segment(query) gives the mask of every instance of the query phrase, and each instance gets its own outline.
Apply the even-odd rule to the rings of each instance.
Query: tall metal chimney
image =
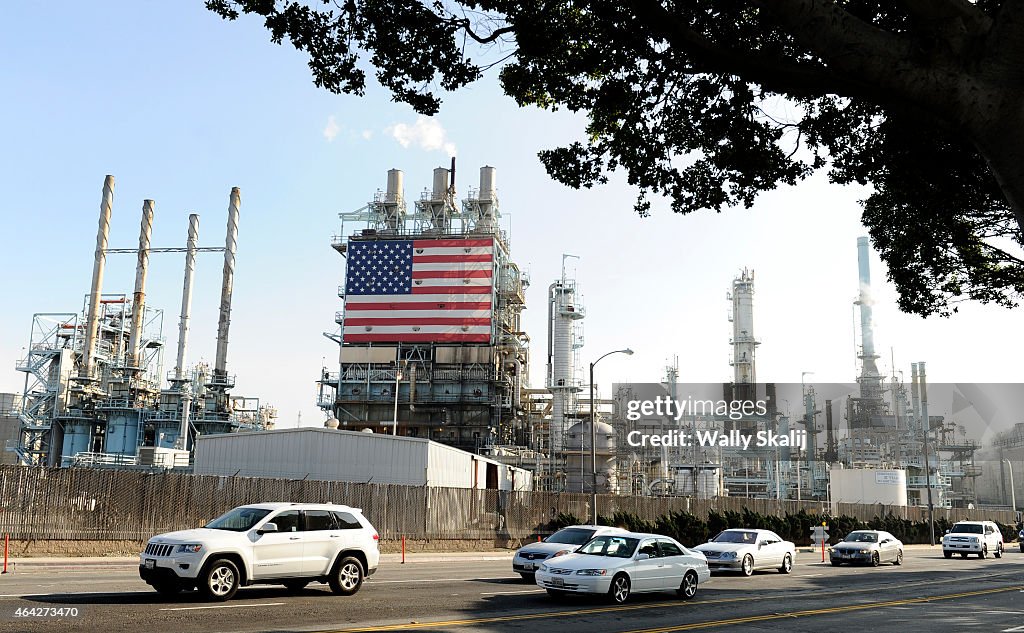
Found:
[[[240,208],[240,191],[239,187],[233,187],[230,193],[224,255],[223,276],[219,313],[216,355],[214,371],[215,382],[223,382],[226,377],[226,360],[227,354],[234,272],[237,243],[238,220]]]
[[[143,205],[140,231],[137,268],[133,298],[132,321],[129,341],[128,362],[130,367],[136,369],[141,367],[139,348],[143,330],[145,310],[145,288],[148,270],[149,255],[152,227],[154,216],[154,200],[144,200]]]
[[[869,398],[876,399],[881,398],[882,392],[881,384],[883,379],[879,374],[876,363],[878,356],[875,352],[873,337],[872,304],[870,274],[869,245],[869,237],[859,237],[857,241],[859,277],[859,295],[856,303],[860,308],[860,322],[862,345],[860,357],[862,364],[861,376],[859,380],[862,398]]]
[[[198,240],[199,218],[198,214],[190,214],[183,289],[181,312],[179,326],[179,333],[178,350],[175,371],[175,380],[179,381],[184,380],[185,363],[192,296],[192,289]]]
[[[86,338],[84,343],[82,369],[82,377],[92,378],[95,361],[95,351],[99,322],[99,314],[111,213],[113,200],[114,179],[113,175],[106,175],[104,180],[100,210],[92,281],[89,306],[86,325]]]

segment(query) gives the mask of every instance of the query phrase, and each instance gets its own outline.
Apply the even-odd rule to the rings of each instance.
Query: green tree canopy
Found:
[[[426,115],[438,112],[441,95],[480,79],[488,67],[480,59],[499,65],[502,88],[519,104],[587,113],[587,139],[538,154],[552,178],[576,189],[606,183],[609,173],[620,171],[639,192],[635,209],[648,214],[652,196],[665,196],[676,213],[752,204],[758,193],[796,182],[823,168],[834,183],[871,185],[872,193],[863,200],[863,219],[900,295],[900,309],[922,315],[951,313],[963,299],[1016,306],[1024,292],[1024,0],[502,0],[422,2],[418,0],[207,0],[206,6],[228,20],[247,14],[261,15],[274,43],[287,40],[307,55],[315,84],[336,93],[364,94],[368,70],[401,102]]]

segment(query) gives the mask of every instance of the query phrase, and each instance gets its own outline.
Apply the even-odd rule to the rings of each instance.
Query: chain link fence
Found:
[[[360,508],[385,540],[403,537],[430,540],[525,540],[551,532],[551,522],[564,512],[585,520],[590,514],[591,498],[589,494],[429,488],[384,484],[210,476],[168,472],[159,473],[83,468],[56,469],[0,466],[0,531],[17,540],[148,540],[153,534],[201,526],[235,506],[261,502],[332,502]],[[602,517],[625,511],[649,522],[672,511],[686,511],[705,519],[710,511],[751,511],[766,515],[783,516],[804,510],[815,515],[829,511],[826,503],[814,501],[786,501],[724,497],[709,499],[599,495],[599,507]],[[835,504],[833,511],[866,521],[889,513],[910,520],[926,520],[925,508],[858,504]],[[1013,524],[1013,512],[936,508],[935,519],[983,518]]]

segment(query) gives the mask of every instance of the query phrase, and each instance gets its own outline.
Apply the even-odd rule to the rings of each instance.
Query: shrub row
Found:
[[[811,528],[826,523],[830,544],[837,544],[850,532],[857,529],[872,529],[890,532],[905,544],[929,544],[929,527],[927,521],[911,521],[892,514],[877,516],[866,522],[847,515],[834,516],[807,513],[804,509],[794,515],[788,513],[783,516],[764,515],[745,509],[741,512],[727,510],[723,512],[711,511],[705,519],[684,511],[673,511],[650,522],[632,513],[616,512],[611,517],[599,516],[599,524],[617,526],[631,531],[653,533],[669,536],[690,547],[706,542],[726,528],[754,528],[767,529],[798,545],[811,545]],[[560,513],[552,523],[552,530],[582,522],[579,518],[569,513]],[[934,521],[935,541],[939,542],[952,523],[943,517]],[[1011,526],[997,523],[1006,542],[1016,539],[1016,530]]]

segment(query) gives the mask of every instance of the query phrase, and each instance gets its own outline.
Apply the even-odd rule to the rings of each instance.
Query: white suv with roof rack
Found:
[[[953,554],[957,553],[966,558],[968,554],[976,554],[981,558],[986,558],[991,552],[997,559],[1002,556],[1004,546],[1002,533],[993,521],[959,521],[944,535],[942,540],[943,554],[946,559],[951,558]]]
[[[298,592],[314,581],[328,584],[334,593],[344,595],[356,594],[365,578],[375,572],[379,563],[378,534],[359,509],[343,505],[298,503],[264,503],[237,507],[201,528],[167,533],[153,536],[140,556],[139,576],[161,594],[172,595],[182,590],[197,588],[209,599],[221,601],[230,599],[240,586],[255,584],[284,584],[290,591]]]

